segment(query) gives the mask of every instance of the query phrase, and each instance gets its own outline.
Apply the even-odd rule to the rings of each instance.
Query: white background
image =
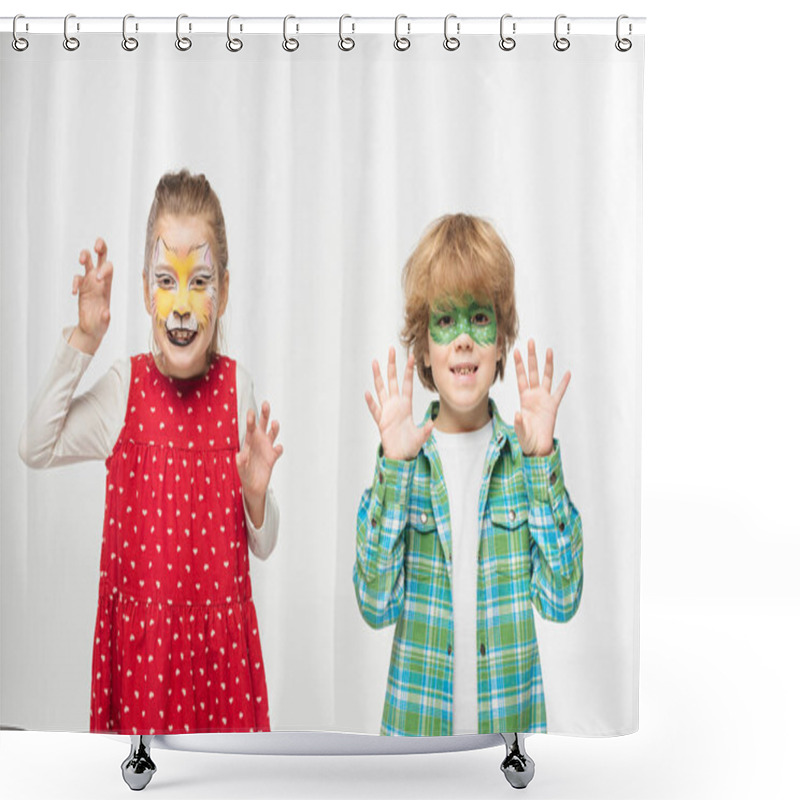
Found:
[[[636,8],[574,1],[568,9],[545,4],[501,7],[489,0],[452,5],[435,2],[398,7],[360,1],[336,10],[327,3],[298,2],[295,8],[268,8],[240,1],[235,9],[198,3],[192,8],[141,2],[132,7],[85,2],[80,9],[41,2],[27,14],[137,15],[209,14],[393,14],[530,15],[614,16],[619,13],[648,17],[645,80],[645,194],[641,732],[615,741],[535,737],[528,742],[539,768],[530,790],[540,797],[658,798],[796,796],[791,768],[800,698],[795,681],[800,595],[797,588],[798,524],[790,500],[798,472],[792,459],[799,443],[796,386],[789,353],[797,338],[798,258],[796,248],[798,158],[793,46],[800,15],[779,3],[741,4],[639,3]],[[238,757],[156,752],[160,772],[149,790],[170,797],[374,797],[505,796],[510,791],[497,770],[502,753],[493,750],[433,756],[318,758]],[[0,734],[0,764],[8,797],[108,797],[126,791],[116,767],[124,754],[121,744],[107,738],[65,734]]]

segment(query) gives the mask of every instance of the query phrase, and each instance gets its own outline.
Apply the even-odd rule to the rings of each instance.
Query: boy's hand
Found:
[[[109,326],[110,318],[110,307],[111,285],[113,274],[113,265],[106,260],[107,246],[103,238],[98,238],[93,249],[97,254],[97,267],[93,265],[91,253],[87,250],[82,250],[79,259],[84,268],[84,275],[75,275],[73,279],[72,294],[78,294],[79,322],[70,337],[69,343],[86,354],[95,354]]]
[[[410,460],[415,458],[433,430],[434,424],[431,419],[421,428],[415,426],[412,415],[412,396],[414,361],[413,354],[409,355],[403,380],[402,394],[398,386],[394,347],[390,348],[387,367],[388,393],[384,385],[377,359],[372,362],[377,403],[369,392],[365,393],[367,405],[378,427],[385,457],[394,460]]]
[[[551,388],[553,376],[553,352],[548,347],[542,383],[539,383],[538,366],[534,340],[528,339],[528,370],[527,375],[519,349],[515,349],[514,355],[520,400],[520,410],[515,414],[514,427],[523,452],[527,456],[545,456],[552,452],[554,430],[558,408],[569,383],[571,375],[568,370],[555,390],[551,395]]]
[[[247,427],[244,441],[235,458],[244,498],[250,518],[256,528],[260,527],[264,518],[266,493],[274,465],[284,451],[282,445],[274,443],[279,431],[279,423],[273,420],[269,430],[267,430],[270,408],[268,402],[263,402],[260,417],[256,426],[255,412],[249,408],[247,412]]]

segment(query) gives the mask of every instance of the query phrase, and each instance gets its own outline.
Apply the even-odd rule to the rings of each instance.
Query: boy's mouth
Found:
[[[171,329],[167,328],[166,330],[167,336],[171,344],[181,347],[186,347],[193,341],[197,334],[197,330],[194,330],[186,328],[179,328]]]
[[[470,375],[476,373],[478,368],[477,365],[461,364],[451,367],[451,372],[457,375],[462,376]]]

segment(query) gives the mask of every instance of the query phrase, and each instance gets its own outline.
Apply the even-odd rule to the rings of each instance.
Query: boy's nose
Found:
[[[473,345],[473,341],[469,333],[465,332],[461,332],[456,338],[454,342],[456,349],[471,349]]]

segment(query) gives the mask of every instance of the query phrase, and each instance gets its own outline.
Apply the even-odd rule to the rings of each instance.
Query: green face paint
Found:
[[[440,345],[446,345],[450,343],[462,333],[467,333],[478,346],[488,346],[495,343],[497,338],[497,325],[496,318],[493,308],[490,304],[479,303],[468,297],[463,305],[451,306],[446,308],[436,307],[431,309],[429,319],[429,331],[434,342]]]

